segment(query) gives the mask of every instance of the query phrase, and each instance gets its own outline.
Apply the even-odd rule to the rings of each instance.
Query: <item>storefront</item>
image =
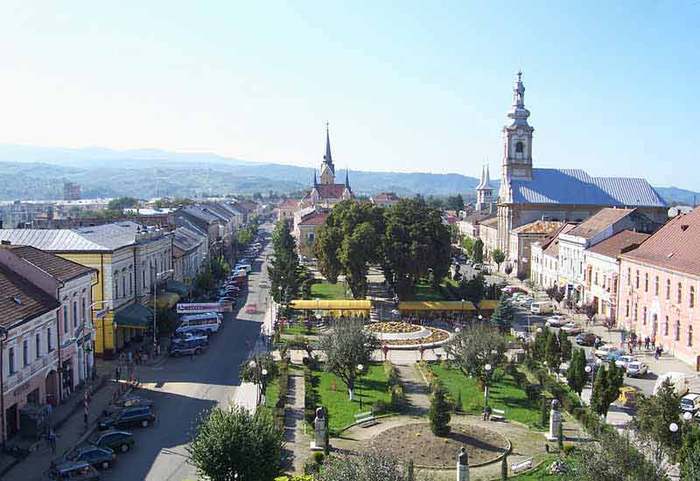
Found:
[[[153,320],[153,313],[151,309],[141,304],[130,304],[116,313],[114,317],[114,322],[116,330],[116,346],[117,350],[123,349],[124,345],[133,340],[139,340],[143,338],[146,331],[152,328]]]

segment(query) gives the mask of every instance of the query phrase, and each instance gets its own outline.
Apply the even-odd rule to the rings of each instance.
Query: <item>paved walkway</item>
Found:
[[[417,369],[414,362],[413,364],[394,364],[397,370],[406,395],[407,407],[407,414],[418,417],[427,415],[430,407],[430,396],[428,387]]]
[[[287,397],[287,407],[285,413],[285,430],[284,435],[286,456],[289,463],[289,467],[296,473],[303,473],[303,465],[310,453],[309,446],[310,439],[304,433],[305,428],[304,413],[304,380],[302,371],[294,369],[290,369],[290,374]]]

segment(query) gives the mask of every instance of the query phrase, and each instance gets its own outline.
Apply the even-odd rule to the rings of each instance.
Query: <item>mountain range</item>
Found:
[[[312,185],[313,168],[279,164],[261,163],[205,153],[179,153],[153,149],[129,150],[122,151],[102,148],[73,149],[0,144],[0,200],[62,199],[64,180],[80,184],[83,198],[130,196],[140,198],[166,196],[195,197],[205,195],[236,193],[247,194],[272,191],[287,193],[303,190]],[[370,195],[382,191],[391,191],[403,196],[419,194],[440,196],[472,193],[479,179],[454,173],[446,174],[356,171],[352,170],[348,174],[352,189],[357,193]],[[673,187],[655,187],[660,195],[670,203],[693,204],[697,192]],[[345,172],[338,171],[336,182],[344,182]],[[497,190],[498,180],[491,182]]]

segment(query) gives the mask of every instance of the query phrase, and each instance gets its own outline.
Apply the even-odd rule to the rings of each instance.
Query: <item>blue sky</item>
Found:
[[[0,8],[0,142],[69,147],[159,148],[183,151],[209,151],[244,159],[312,166],[321,161],[324,123],[330,121],[336,165],[353,169],[452,172],[476,176],[487,159],[496,178],[502,150],[500,134],[510,102],[514,73],[522,67],[531,124],[535,127],[534,160],[538,167],[584,168],[594,175],[644,176],[657,185],[671,185],[700,190],[700,137],[697,126],[700,101],[700,0],[605,2],[388,2],[366,1],[341,2],[125,1],[121,2],[5,0]]]

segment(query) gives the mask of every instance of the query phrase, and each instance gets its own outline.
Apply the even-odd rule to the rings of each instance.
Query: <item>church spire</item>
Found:
[[[317,177],[315,169],[314,170],[313,183],[313,187],[316,188],[318,186]]]
[[[349,180],[349,169],[346,168],[345,179],[345,187],[346,187],[348,191],[351,191]]]
[[[328,164],[333,168],[333,162],[332,158],[330,142],[329,135],[329,125],[327,121],[326,126],[326,146],[324,158],[324,162]]]
[[[333,162],[330,143],[328,122],[326,125],[326,149],[321,166],[320,183],[323,184],[335,184],[335,168]]]

